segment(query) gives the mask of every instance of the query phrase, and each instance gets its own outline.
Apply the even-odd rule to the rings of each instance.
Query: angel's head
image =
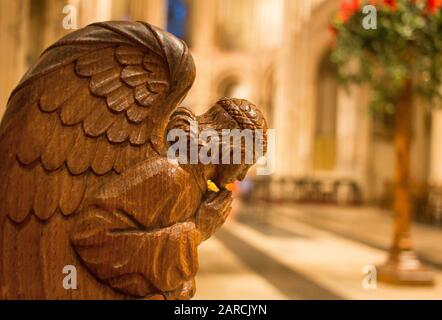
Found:
[[[201,131],[207,128],[215,129],[220,135],[220,154],[221,161],[216,166],[211,178],[217,185],[222,187],[236,180],[243,180],[251,166],[255,164],[258,157],[262,155],[266,152],[267,144],[267,123],[261,111],[253,104],[245,99],[225,98],[220,100],[205,113],[198,118],[198,123]],[[256,146],[261,145],[261,152],[256,152]],[[235,160],[235,152],[238,151],[238,156]],[[251,144],[247,140],[248,136],[250,138]]]
[[[201,160],[198,165],[204,169],[205,178],[214,181],[218,186],[222,187],[236,180],[243,180],[248,170],[256,161],[258,157],[265,154],[267,146],[267,123],[261,111],[252,103],[244,99],[222,98],[205,113],[197,117],[188,109],[180,108],[171,119],[172,128],[180,127],[191,134],[192,128],[188,125],[193,120],[197,125],[198,135],[193,136],[197,138],[190,138],[190,142],[199,145],[199,155],[208,153],[212,162],[208,163]]]

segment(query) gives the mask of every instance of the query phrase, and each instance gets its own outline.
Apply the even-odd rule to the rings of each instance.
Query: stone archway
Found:
[[[229,98],[238,97],[249,97],[249,89],[242,80],[239,76],[233,73],[229,73],[220,78],[221,80],[218,81],[215,88],[216,88],[217,96],[220,97],[225,97]]]
[[[269,66],[264,73],[264,75],[260,85],[259,95],[258,100],[259,106],[263,112],[266,117],[268,123],[269,129],[274,127],[273,119],[274,120],[275,96],[276,83],[275,82],[275,71],[273,66]]]

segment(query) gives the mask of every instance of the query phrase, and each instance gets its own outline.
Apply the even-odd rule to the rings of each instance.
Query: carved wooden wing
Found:
[[[170,115],[191,87],[195,74],[193,61],[184,43],[165,32],[143,23],[121,22],[107,22],[94,24],[68,35],[52,46],[42,55],[37,65],[28,72],[10,97],[5,115],[0,127],[0,212],[8,215],[15,222],[23,222],[32,211],[40,220],[47,220],[59,210],[65,216],[77,212],[84,200],[93,190],[128,168],[154,154],[164,154],[166,148],[164,135]]]

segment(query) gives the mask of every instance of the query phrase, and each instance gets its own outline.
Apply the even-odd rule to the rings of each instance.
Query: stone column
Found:
[[[311,4],[304,1],[294,1],[286,0],[284,9],[285,15],[284,29],[286,34],[276,70],[276,86],[275,113],[274,118],[275,122],[277,146],[277,158],[276,176],[302,176],[309,172],[311,160],[312,124],[311,96],[312,92],[312,77],[309,31],[304,22],[308,20],[311,10]]]
[[[336,124],[337,124],[336,131],[336,174],[342,178],[354,178],[355,150],[357,135],[357,125],[358,101],[355,87],[353,86],[350,92],[348,92],[343,88],[341,86],[338,90]]]
[[[69,3],[77,7],[77,12],[78,16],[77,20],[79,28],[84,27],[94,22],[104,21],[111,20],[112,6],[112,0],[70,0]]]
[[[368,101],[365,87],[351,86],[349,92],[343,88],[338,88],[337,110],[336,147],[337,145],[335,176],[342,182],[341,187],[338,191],[338,202],[343,203],[362,200],[367,200],[369,197],[367,176],[369,173],[367,169],[369,156],[370,127],[369,129],[370,116],[367,107]],[[356,194],[351,186],[354,182],[361,192]]]
[[[28,45],[28,24],[30,12],[30,2],[27,0],[18,0],[14,1],[0,1],[0,41],[2,49],[1,51],[0,68],[2,73],[0,79],[0,118],[5,110],[8,98],[11,92],[18,83],[20,79],[26,70],[27,66],[26,60]]]
[[[261,48],[265,50],[279,47],[285,34],[283,28],[284,0],[256,0],[250,2],[254,17],[252,25],[254,29],[250,32],[251,40],[251,50],[257,50]]]
[[[68,4],[66,0],[46,0],[45,2],[44,15],[44,26],[39,26],[40,30],[31,30],[31,32],[40,32],[43,28],[43,37],[42,48],[43,50],[58,40],[66,34],[73,31],[64,29],[62,24],[64,16],[63,10],[64,6]]]
[[[190,7],[189,26],[189,31],[190,47],[195,61],[197,72],[195,82],[187,98],[184,103],[191,107],[194,112],[199,113],[203,112],[215,101],[212,101],[213,86],[214,56],[216,51],[215,34],[215,29],[217,21],[217,14],[218,0],[206,1],[208,0],[192,0],[188,2]]]
[[[208,0],[190,0],[190,6],[191,10],[190,15],[190,40],[192,49],[199,53],[209,53],[213,52],[215,41],[215,36],[217,21],[217,14],[218,0],[206,1]]]
[[[432,113],[432,121],[431,144],[431,157],[430,174],[429,181],[431,185],[442,187],[442,147],[441,143],[442,139],[442,110],[434,110]]]
[[[354,160],[354,176],[359,187],[360,186],[362,199],[365,202],[370,199],[371,195],[369,193],[369,177],[373,174],[369,165],[370,159],[370,152],[372,136],[372,127],[371,129],[372,120],[368,110],[369,99],[368,88],[365,86],[357,89],[357,93],[355,99],[356,120],[355,133]]]
[[[131,0],[129,6],[130,10],[130,14],[131,20],[138,21],[144,21],[154,25],[163,29],[165,29],[167,25],[167,0]]]
[[[442,149],[441,145],[442,137],[442,110],[434,110],[432,114],[431,150],[429,182],[430,186],[429,199],[430,214],[433,216],[434,220],[440,224],[442,221]]]

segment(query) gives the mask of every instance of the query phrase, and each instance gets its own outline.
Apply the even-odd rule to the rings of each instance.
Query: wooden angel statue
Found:
[[[260,111],[246,100],[222,98],[206,113],[198,117],[180,104],[191,87],[195,76],[194,62],[185,43],[164,31],[143,22],[99,22],[71,33],[48,48],[22,79],[11,95],[0,128],[0,299],[116,299],[133,298],[156,299],[189,299],[195,294],[195,277],[198,268],[197,247],[223,224],[230,210],[233,195],[221,186],[244,177],[251,164],[230,164],[174,163],[166,157],[170,143],[166,138],[169,129],[180,128],[189,131],[189,122],[196,121],[200,129],[209,128],[219,132],[223,129],[267,130],[266,122]],[[73,285],[65,287],[66,267],[76,272]],[[222,189],[213,193],[206,186],[209,179]]]

